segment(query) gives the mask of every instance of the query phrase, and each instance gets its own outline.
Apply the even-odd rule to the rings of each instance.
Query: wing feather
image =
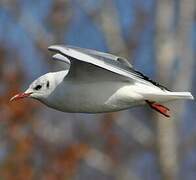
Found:
[[[54,55],[51,57],[55,60],[58,60],[64,62],[65,63],[67,68],[71,67],[70,66],[70,60],[65,56],[61,54],[58,53]]]
[[[132,67],[132,66],[126,59],[122,57],[116,56],[115,55],[103,52],[95,51],[97,50],[87,49],[82,48],[71,46],[67,46],[65,47],[71,48],[84,53],[99,59],[103,60],[107,60],[107,59],[111,61],[111,60],[116,61],[118,61],[123,64],[123,65],[128,67]]]
[[[47,48],[50,50],[58,53],[64,56],[70,60],[72,67],[72,62],[74,62],[74,64],[77,64],[77,60],[78,61],[86,63],[91,64],[100,68],[102,68],[114,73],[125,77],[135,81],[138,82],[150,85],[152,86],[153,85],[162,89],[166,89],[166,88],[153,81],[141,73],[137,71],[136,71],[131,67],[127,65],[126,65],[118,60],[119,57],[105,53],[98,52],[98,51],[83,49],[75,47],[69,46],[58,45],[54,45]]]

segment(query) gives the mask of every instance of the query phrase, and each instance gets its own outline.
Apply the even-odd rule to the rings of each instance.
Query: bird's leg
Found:
[[[146,103],[153,109],[158,112],[167,117],[169,117],[171,116],[167,113],[170,111],[169,108],[166,107],[162,105],[155,102],[150,101],[146,100]]]

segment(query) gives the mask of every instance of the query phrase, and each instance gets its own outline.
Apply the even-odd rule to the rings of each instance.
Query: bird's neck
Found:
[[[68,72],[68,70],[64,70],[62,71],[54,72],[53,75],[55,83],[56,86],[61,83],[64,79],[65,75],[66,76]]]

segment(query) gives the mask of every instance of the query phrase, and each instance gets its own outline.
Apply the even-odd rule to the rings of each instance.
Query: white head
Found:
[[[50,95],[62,80],[65,77],[58,74],[64,72],[62,71],[59,72],[49,73],[45,74],[32,82],[29,87],[25,92],[19,93],[12,97],[10,100],[11,101],[17,100],[28,97],[33,98],[38,100],[43,101]]]

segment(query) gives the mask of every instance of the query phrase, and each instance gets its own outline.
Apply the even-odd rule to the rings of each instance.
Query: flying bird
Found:
[[[85,49],[71,46],[57,45],[53,45],[48,48],[50,51],[54,52],[53,59],[64,62],[66,65],[64,70],[56,72],[52,72],[45,74],[34,81],[25,92],[17,94],[9,100],[12,101],[28,97],[36,99],[48,106],[63,112],[80,113],[95,113],[112,112],[127,109],[135,106],[147,104],[151,108],[169,118],[169,108],[159,103],[180,99],[194,99],[190,92],[172,92],[165,87],[148,78],[140,72],[136,71],[130,63],[124,58],[110,54],[88,49]]]

